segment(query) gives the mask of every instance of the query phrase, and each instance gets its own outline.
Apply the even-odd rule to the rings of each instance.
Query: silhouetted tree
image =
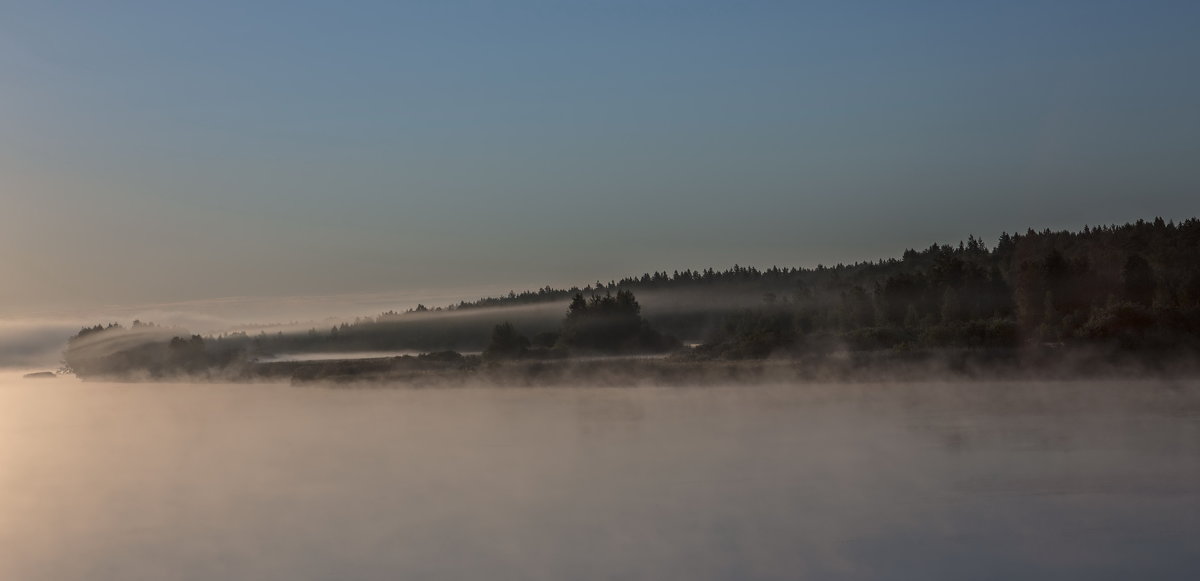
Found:
[[[494,326],[490,341],[482,356],[488,359],[507,359],[518,358],[524,355],[529,346],[529,340],[518,333],[512,324],[506,322]]]
[[[677,341],[663,336],[648,325],[640,315],[641,307],[631,291],[619,290],[614,294],[594,295],[586,301],[577,293],[569,306],[559,339],[559,344],[569,349],[610,353],[646,351],[663,351],[677,346]]]

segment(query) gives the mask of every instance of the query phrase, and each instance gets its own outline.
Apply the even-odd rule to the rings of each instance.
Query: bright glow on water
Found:
[[[609,579],[1195,579],[1200,573],[1200,386],[1123,383],[873,385],[682,389],[322,389],[276,385],[98,384],[63,378],[38,381],[6,377],[0,381],[0,579],[28,580]]]

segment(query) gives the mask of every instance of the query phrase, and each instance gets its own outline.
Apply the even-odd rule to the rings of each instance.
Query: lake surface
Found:
[[[426,352],[407,350],[398,351],[371,351],[349,352],[318,352],[288,353],[267,357],[257,358],[261,362],[293,362],[351,360],[387,358],[406,356],[417,356]]]
[[[24,380],[11,373],[0,378],[0,579],[26,580],[609,579],[1200,579],[1200,386],[1195,382],[1005,383],[676,388],[586,388],[334,389],[263,385],[120,384],[82,383],[72,379]]]

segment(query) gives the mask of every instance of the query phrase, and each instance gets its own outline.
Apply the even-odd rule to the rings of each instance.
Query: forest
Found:
[[[488,358],[558,358],[589,353],[620,354],[674,352],[675,358],[720,360],[811,357],[851,352],[957,350],[1006,351],[1090,348],[1149,357],[1192,357],[1200,350],[1200,220],[1193,218],[1176,223],[1158,218],[1119,225],[1085,226],[1079,231],[1033,231],[1001,235],[993,247],[973,235],[961,242],[905,250],[899,257],[834,266],[708,269],[650,273],[568,289],[544,288],[434,308],[419,306],[300,332],[227,333],[206,337],[138,322],[128,328],[115,323],[84,328],[68,342],[65,365],[80,375],[110,375],[135,369],[152,377],[227,368],[282,353],[390,350],[482,352]]]

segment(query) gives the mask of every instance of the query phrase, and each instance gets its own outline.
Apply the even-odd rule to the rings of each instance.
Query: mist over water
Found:
[[[1200,52],[1200,2],[931,2],[864,5],[848,2],[522,2],[72,2],[4,1],[0,16],[0,581],[787,580],[1200,580],[1200,163],[1200,75],[1188,74]]]
[[[298,388],[282,385],[81,383],[70,378],[25,381],[10,374],[0,380],[0,579],[612,579],[926,579],[930,578],[1193,579],[1200,570],[1194,544],[1200,521],[1200,385],[1141,382],[866,384],[675,389],[473,388],[431,390]]]
[[[266,362],[297,361],[337,361],[409,356],[417,356],[426,352],[410,350],[402,350],[400,351],[374,351],[352,352],[316,353],[284,353],[276,356],[260,358],[259,361]],[[471,353],[477,355],[479,353]]]

